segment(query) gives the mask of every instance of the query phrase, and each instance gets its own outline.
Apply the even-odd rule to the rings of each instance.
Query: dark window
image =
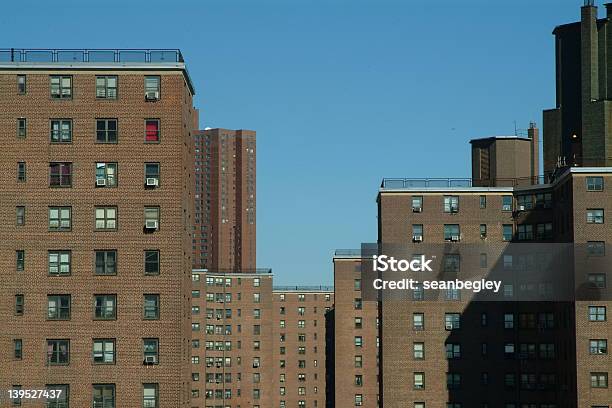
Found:
[[[444,261],[443,266],[443,271],[446,272],[459,272],[460,270],[461,259],[459,254],[445,254],[443,260]]]
[[[118,137],[118,130],[117,119],[96,119],[96,143],[117,143]]]
[[[94,297],[95,319],[110,320],[116,319],[116,295],[95,295]]]
[[[155,143],[160,141],[160,121],[157,119],[147,119],[145,122],[145,142]]]
[[[596,288],[602,288],[600,289],[606,288],[606,274],[602,273],[589,273],[587,276],[588,283],[589,283],[591,287]]]
[[[601,241],[588,241],[587,244],[587,254],[590,256],[604,256],[605,254],[605,242]]]
[[[14,358],[20,361],[23,357],[23,344],[22,339],[15,339],[13,340],[14,348]]]
[[[459,329],[461,325],[460,314],[458,313],[446,313],[445,316],[445,329],[448,330],[454,330]]]
[[[480,209],[485,209],[487,204],[487,197],[485,195],[481,195],[479,199],[479,203]]]
[[[26,118],[18,118],[17,121],[17,136],[21,138],[25,138],[27,135],[27,122]]]
[[[117,250],[96,250],[95,253],[95,271],[97,275],[115,275],[117,272]]]
[[[115,362],[116,349],[115,348],[115,339],[93,339],[93,360],[95,364],[114,364]]]
[[[20,294],[16,295],[15,296],[15,314],[18,315],[23,315],[24,313],[24,295]]]
[[[47,317],[50,320],[69,320],[71,315],[71,295],[47,295],[48,300]]]
[[[16,250],[16,271],[21,272],[25,270],[25,251],[23,250]]]
[[[117,76],[96,76],[96,98],[103,99],[117,99]]]
[[[456,389],[460,388],[461,384],[461,375],[457,373],[447,373],[447,388],[450,389]]]
[[[26,163],[24,162],[18,162],[17,171],[17,181],[20,182],[25,182],[26,180]]]
[[[159,294],[144,294],[144,319],[152,320],[159,319],[160,314],[159,305]]]
[[[586,177],[587,191],[603,191],[604,185],[604,181],[603,177],[599,176],[594,176],[590,177]]]
[[[160,272],[160,254],[159,250],[146,250],[144,255],[145,257],[145,274],[150,275],[158,275]]]
[[[485,224],[480,224],[480,237],[481,239],[485,239],[487,236],[487,225]]]
[[[69,119],[55,119],[50,121],[50,137],[51,143],[70,143],[72,140],[72,121]]]
[[[53,162],[49,164],[50,174],[50,186],[55,187],[70,187],[72,182],[72,163],[66,162]]]
[[[446,347],[446,358],[449,359],[457,359],[461,357],[461,345],[457,343],[447,343],[445,347]]]
[[[53,339],[51,340],[47,340],[47,365],[65,365],[69,364],[69,356],[70,340],[57,340]]]
[[[17,90],[18,94],[25,94],[26,92],[26,75],[17,75]]]
[[[93,384],[93,408],[116,408],[115,401],[115,384]]]
[[[513,236],[513,228],[512,224],[504,224],[502,227],[502,239],[505,241],[511,241]]]
[[[51,97],[55,99],[67,99],[72,98],[72,76],[51,76],[50,79]]]

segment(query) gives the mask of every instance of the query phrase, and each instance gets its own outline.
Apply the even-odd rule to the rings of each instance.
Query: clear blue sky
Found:
[[[258,134],[258,265],[273,268],[277,284],[327,284],[333,282],[331,255],[335,248],[358,248],[361,242],[376,241],[376,192],[382,177],[469,177],[469,139],[497,134],[514,134],[514,120],[524,129],[531,119],[541,124],[541,110],[554,106],[554,42],[551,33],[555,25],[578,20],[583,0],[369,0],[313,0],[85,1],[4,1],[0,21],[1,47],[76,48],[181,48],[197,91],[196,103],[201,111],[201,126],[255,129]]]

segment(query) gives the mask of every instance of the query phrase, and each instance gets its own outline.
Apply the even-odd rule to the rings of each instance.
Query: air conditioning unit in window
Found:
[[[158,221],[156,220],[146,220],[145,227],[146,229],[153,230],[157,230],[158,228]]]
[[[413,208],[412,206],[412,211],[416,213],[421,213],[422,211],[422,207],[418,206],[414,206]]]
[[[457,213],[458,213],[459,209],[459,208],[454,206],[450,208],[450,213],[454,214]]]
[[[159,99],[159,91],[147,91],[145,94],[145,99],[149,101],[154,101]]]
[[[460,240],[460,236],[456,235],[452,235],[454,236],[451,236],[451,241],[454,242],[458,242]]]
[[[519,205],[518,207],[518,211],[525,211],[525,206],[523,205]]]
[[[144,360],[144,364],[156,364],[157,362],[157,356],[150,355],[146,355]]]
[[[106,181],[108,181],[104,178],[100,178],[96,179],[96,186],[101,187],[106,186]]]
[[[445,329],[448,330],[453,330],[453,324],[451,323],[446,323],[445,325]]]
[[[416,242],[422,242],[423,240],[423,236],[421,235],[413,235],[413,241]]]
[[[151,187],[157,187],[159,184],[158,179],[153,177],[148,177],[150,178],[146,178],[146,186]]]

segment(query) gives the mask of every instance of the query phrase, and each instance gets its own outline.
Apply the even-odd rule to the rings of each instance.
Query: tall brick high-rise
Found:
[[[193,261],[195,269],[226,270],[247,270],[256,268],[256,212],[256,161],[255,132],[251,130],[208,129],[194,133],[196,152],[195,184],[196,188],[195,205],[196,210],[193,243]]]
[[[1,156],[0,201],[3,215],[0,232],[0,389],[4,398],[8,389],[39,389],[62,390],[57,399],[16,399],[11,404],[35,407],[189,407],[190,306],[191,236],[193,205],[193,88],[182,56],[179,50],[0,50],[0,132],[6,140]],[[0,406],[7,407],[10,401],[1,399]]]

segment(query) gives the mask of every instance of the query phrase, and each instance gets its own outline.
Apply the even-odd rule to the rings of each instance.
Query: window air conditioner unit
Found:
[[[525,206],[523,205],[519,205],[518,207],[518,211],[525,211]]]
[[[450,212],[453,213],[458,213],[459,209],[458,207],[451,207]]]
[[[445,325],[445,329],[448,330],[453,330],[453,324],[451,323],[446,323]]]
[[[145,356],[144,363],[147,364],[156,364],[157,362],[157,356],[149,355],[147,356]]]
[[[460,238],[458,235],[455,235],[451,236],[451,241],[456,242],[457,242],[461,239]]]
[[[416,213],[421,213],[422,211],[422,207],[412,207],[412,211]]]
[[[422,242],[423,240],[423,236],[421,235],[414,235],[413,237],[413,241],[416,242]]]
[[[106,181],[108,181],[104,178],[99,178],[97,179],[96,180],[96,186],[106,186]]]
[[[148,100],[152,101],[160,99],[159,98],[159,92],[157,91],[147,91],[145,94],[145,99]]]
[[[148,186],[157,187],[159,183],[157,178],[149,177],[151,178],[146,178],[146,186]]]
[[[145,229],[156,230],[158,229],[158,221],[156,220],[146,220],[145,226],[147,228]]]

